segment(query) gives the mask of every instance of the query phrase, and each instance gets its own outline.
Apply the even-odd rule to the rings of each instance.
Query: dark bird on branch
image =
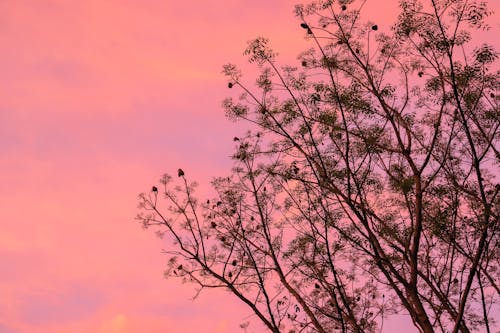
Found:
[[[179,168],[178,171],[178,177],[180,177],[184,176],[184,171],[183,170]]]

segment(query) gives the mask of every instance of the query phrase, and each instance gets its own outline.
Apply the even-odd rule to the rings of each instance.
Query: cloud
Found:
[[[1,323],[0,324],[0,333],[19,333],[21,332],[8,326]]]
[[[40,326],[58,323],[69,322],[91,316],[105,303],[106,297],[102,291],[98,291],[85,286],[53,286],[49,289],[44,291],[37,290],[30,294],[22,295],[23,301],[20,307],[21,319],[24,323],[35,326]]]

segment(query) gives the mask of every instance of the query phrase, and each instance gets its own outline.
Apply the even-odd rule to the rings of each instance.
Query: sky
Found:
[[[290,63],[307,44],[292,12],[295,0],[235,0],[179,1],[167,0],[0,0],[0,333],[128,333],[151,332],[185,333],[192,332],[220,333],[241,331],[238,327],[248,316],[247,310],[228,293],[211,291],[192,301],[193,291],[189,285],[162,278],[167,259],[160,252],[166,245],[152,233],[143,231],[134,218],[137,212],[137,194],[150,188],[164,172],[173,173],[181,166],[190,178],[199,180],[203,192],[213,176],[226,174],[231,167],[232,137],[243,129],[225,118],[220,102],[228,95],[227,82],[221,73],[222,65],[229,62],[245,65],[243,51],[248,40],[260,35],[269,37],[284,63]],[[372,0],[368,7],[381,28],[394,17],[394,4],[381,8]],[[249,81],[256,72],[249,68],[246,72]]]

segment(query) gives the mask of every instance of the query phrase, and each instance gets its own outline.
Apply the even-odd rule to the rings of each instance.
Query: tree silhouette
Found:
[[[362,22],[360,14],[364,1],[318,1],[296,7],[295,12],[313,47],[299,55],[300,67],[277,65],[275,52],[268,46],[268,40],[260,37],[250,42],[244,54],[261,68],[255,85],[244,85],[241,72],[234,64],[223,66],[231,88],[241,95],[222,102],[229,118],[250,123],[253,130],[235,140],[234,168],[229,176],[212,180],[217,196],[201,203],[194,195],[195,187],[179,169],[180,185],[172,185],[171,176],[163,175],[161,188],[140,195],[140,220],[144,227],[156,227],[173,242],[166,276],[179,278],[198,287],[198,292],[206,288],[225,288],[246,304],[271,332],[382,332],[385,317],[397,313],[408,315],[419,332],[456,332],[491,331],[500,293],[498,283],[499,238],[498,129],[500,125],[498,102],[499,72],[494,68],[497,54],[491,45],[472,45],[472,30],[488,28],[484,20],[490,13],[484,2],[469,0],[402,0],[396,22],[388,32],[373,22]]]

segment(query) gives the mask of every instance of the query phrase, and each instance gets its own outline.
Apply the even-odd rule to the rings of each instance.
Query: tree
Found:
[[[500,121],[498,103],[499,74],[494,65],[498,55],[491,45],[472,45],[472,31],[487,28],[485,20],[490,13],[485,3],[472,0],[400,0],[400,13],[390,32],[381,32],[375,23],[361,20],[364,2],[348,1],[318,1],[294,8],[312,48],[299,55],[299,67],[279,66],[266,38],[251,40],[244,54],[261,69],[255,85],[244,85],[241,71],[234,65],[223,66],[231,88],[241,91],[241,96],[223,101],[228,118],[249,123],[253,130],[235,141],[234,167],[229,177],[213,179],[214,199],[199,201],[194,194],[196,184],[188,182],[184,172],[178,171],[180,185],[172,185],[172,176],[163,176],[160,187],[140,195],[140,220],[144,227],[153,227],[174,242],[167,252],[171,255],[166,275],[196,285],[198,292],[205,288],[225,288],[246,304],[271,332],[382,332],[385,317],[395,313],[406,313],[420,332],[469,332],[492,329],[499,298],[499,200],[498,167],[500,160],[498,141]]]

